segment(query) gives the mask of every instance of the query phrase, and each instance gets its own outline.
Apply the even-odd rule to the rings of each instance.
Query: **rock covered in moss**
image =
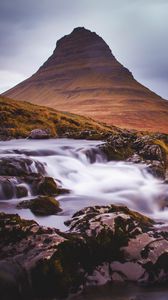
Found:
[[[69,193],[69,191],[70,190],[59,187],[54,179],[54,178],[46,176],[42,176],[39,174],[38,176],[35,174],[32,175],[24,179],[31,184],[33,193],[36,195],[53,196],[59,195],[62,194]]]
[[[19,198],[23,198],[28,196],[28,191],[27,187],[23,184],[20,184],[16,186],[16,197]]]
[[[107,206],[99,206],[87,207],[79,211],[73,215],[72,219],[65,222],[67,226],[69,226],[71,231],[79,232],[85,235],[90,236],[94,235],[97,236],[102,231],[107,230],[115,231],[117,228],[117,224],[122,227],[123,234],[126,234],[126,231],[131,234],[129,224],[133,223],[130,228],[135,229],[139,223],[142,231],[142,225],[144,231],[150,228],[154,224],[153,220],[137,212],[130,210],[124,206],[117,206],[112,204]]]
[[[59,203],[54,197],[44,196],[39,196],[39,197],[29,200],[25,200],[21,202],[16,206],[19,208],[28,208],[36,215],[43,215],[41,216],[50,215],[56,214],[61,211],[59,204]]]
[[[38,194],[45,195],[57,195],[58,193],[58,189],[57,185],[55,181],[52,177],[43,177],[41,180],[41,181],[38,186]]]
[[[107,155],[108,160],[118,160],[127,161],[135,163],[142,163],[147,165],[149,171],[155,176],[164,179],[166,179],[167,174],[168,170],[168,135],[155,134],[151,135],[146,135],[135,132],[123,130],[122,132],[112,135],[108,138],[106,143],[100,146],[101,150]]]

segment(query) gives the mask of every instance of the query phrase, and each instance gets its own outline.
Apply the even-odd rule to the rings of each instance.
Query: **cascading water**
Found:
[[[168,186],[148,173],[145,166],[124,162],[107,162],[106,158],[96,146],[102,142],[92,141],[61,139],[43,141],[17,140],[5,142],[0,142],[0,157],[5,157],[11,155],[12,157],[29,158],[34,161],[38,161],[44,165],[46,173],[57,181],[63,187],[70,190],[70,194],[68,194],[57,197],[63,210],[59,215],[46,217],[36,217],[28,210],[20,210],[16,209],[16,204],[21,200],[15,199],[8,201],[0,200],[0,210],[12,213],[19,213],[22,217],[30,219],[34,218],[42,225],[52,226],[65,230],[64,221],[69,218],[73,213],[82,208],[88,206],[97,205],[120,204],[149,215],[154,218],[164,221],[168,221],[168,211],[165,207],[168,200]],[[35,164],[34,165],[34,171],[36,171]],[[30,190],[28,198],[30,198]]]

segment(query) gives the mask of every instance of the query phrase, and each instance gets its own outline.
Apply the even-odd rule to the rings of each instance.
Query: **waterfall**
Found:
[[[105,156],[98,147],[99,141],[92,141],[65,139],[53,139],[45,141],[39,140],[19,140],[4,142],[0,142],[0,159],[9,155],[32,160],[32,172],[38,172],[37,167],[37,162],[44,167],[46,175],[52,177],[64,188],[70,190],[70,194],[62,195],[57,197],[63,210],[58,216],[52,216],[40,218],[36,217],[28,210],[23,209],[18,211],[15,207],[19,200],[15,198],[15,193],[10,201],[3,201],[2,187],[0,184],[0,210],[16,212],[25,218],[34,218],[41,224],[65,229],[63,222],[71,216],[75,212],[83,207],[95,205],[107,205],[113,203],[117,205],[125,205],[132,209],[148,215],[158,220],[164,221],[168,221],[168,212],[167,208],[168,196],[168,185],[150,175],[145,165],[125,162],[118,162],[114,161],[108,162]],[[30,198],[30,193],[26,198]],[[41,172],[41,166],[38,171]]]

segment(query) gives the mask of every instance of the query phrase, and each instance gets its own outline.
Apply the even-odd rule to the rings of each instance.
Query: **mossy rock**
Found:
[[[16,194],[17,198],[21,198],[29,196],[28,195],[28,191],[26,187],[27,186],[21,185],[17,185],[16,188]]]
[[[27,200],[20,202],[17,206],[17,208],[29,208],[35,215],[39,215],[43,216],[52,215],[56,214],[61,211],[59,204],[59,202],[53,197],[44,196],[40,196],[34,199],[28,200]]]
[[[19,215],[17,214],[6,214],[2,212],[0,212],[0,241],[8,245],[10,243],[14,243],[20,240],[25,237],[26,237],[30,234],[32,234],[31,230],[32,226],[36,226],[37,224],[35,221],[31,220],[27,220],[21,219]]]
[[[44,177],[40,183],[38,187],[38,194],[45,195],[57,195],[58,193],[58,188],[56,183],[52,177]]]

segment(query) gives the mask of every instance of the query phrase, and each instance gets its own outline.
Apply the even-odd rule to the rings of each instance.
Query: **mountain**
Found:
[[[81,137],[92,138],[100,139],[103,135],[111,132],[116,133],[120,130],[116,129],[118,128],[106,126],[95,121],[90,118],[72,114],[59,112],[54,109],[36,105],[23,101],[17,101],[1,96],[0,97],[0,140],[4,139],[13,138],[21,138],[28,137],[30,133],[33,129],[47,129],[49,132],[51,137],[56,137],[54,136],[63,137],[65,136],[77,138]]]
[[[59,40],[53,53],[34,75],[16,86],[5,93],[6,96],[19,100],[24,100],[58,109],[58,110],[71,112],[92,117],[96,120],[126,128],[133,128],[141,130],[168,132],[168,102],[136,81],[131,72],[118,62],[103,39],[95,33],[82,27],[73,30],[71,34],[65,36]]]

